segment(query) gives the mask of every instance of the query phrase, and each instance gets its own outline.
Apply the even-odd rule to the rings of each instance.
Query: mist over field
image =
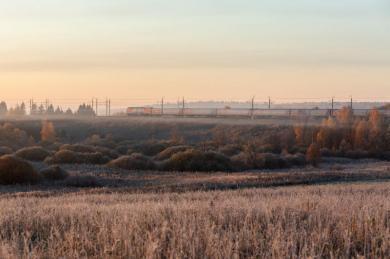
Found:
[[[250,109],[242,116],[196,116],[183,113],[176,115],[133,114],[97,116],[92,105],[82,104],[76,112],[55,111],[50,105],[31,114],[21,105],[3,112],[0,119],[0,203],[4,203],[0,212],[0,257],[5,258],[168,258],[230,258],[341,257],[387,258],[390,253],[389,238],[390,123],[387,105],[362,112],[348,107],[332,110],[310,110],[306,112],[266,115],[256,114]]]

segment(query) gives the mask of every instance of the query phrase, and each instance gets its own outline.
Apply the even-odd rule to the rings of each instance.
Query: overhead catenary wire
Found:
[[[158,107],[163,115],[166,108],[167,110],[176,103],[177,107],[182,109],[182,114],[185,114],[188,109],[195,107],[203,106],[207,108],[208,104],[222,108],[230,104],[242,107],[247,107],[252,110],[262,108],[273,109],[282,105],[293,104],[302,105],[303,108],[318,105],[329,107],[332,112],[341,105],[348,106],[353,108],[360,107],[365,103],[367,107],[372,103],[385,104],[390,102],[390,97],[366,97],[360,96],[354,97],[348,96],[306,97],[283,97],[277,96],[275,97],[259,95],[255,98],[241,99],[227,98],[211,99],[207,100],[204,98],[169,98],[165,97],[161,98],[145,97],[113,98],[51,98],[31,98],[26,100],[13,98],[5,98],[1,101],[5,101],[10,108],[24,103],[28,110],[31,111],[34,105],[40,106],[43,105],[46,111],[51,106],[64,110],[70,108],[74,111],[82,104],[86,104],[91,106],[97,115],[101,115],[110,116],[120,110],[124,111],[129,107],[135,106],[142,107]]]

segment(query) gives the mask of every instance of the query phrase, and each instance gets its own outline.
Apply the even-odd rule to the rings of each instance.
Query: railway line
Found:
[[[277,109],[262,109],[254,108],[256,109],[234,108],[235,109],[227,108],[165,108],[165,109],[149,107],[129,107],[126,112],[127,116],[173,116],[196,117],[246,117],[250,118],[265,117],[303,117],[307,116],[312,117],[327,117],[335,114],[341,109]],[[370,109],[352,109],[355,116],[364,116],[369,115]],[[380,113],[390,118],[390,109],[379,109]]]

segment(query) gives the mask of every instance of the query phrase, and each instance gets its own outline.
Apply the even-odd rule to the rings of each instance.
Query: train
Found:
[[[265,117],[269,116],[272,117],[276,116],[281,117],[299,117],[303,116],[322,117],[327,117],[337,112],[337,109],[320,109],[316,108],[312,109],[265,109],[231,108],[164,108],[166,109],[151,107],[129,107],[127,110],[127,116],[177,116],[200,117]],[[353,113],[357,116],[367,116],[371,109],[353,109]],[[380,112],[387,117],[390,117],[390,109],[381,109]]]

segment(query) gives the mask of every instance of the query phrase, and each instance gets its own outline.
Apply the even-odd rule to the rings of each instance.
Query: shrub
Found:
[[[116,159],[108,163],[108,166],[122,169],[131,170],[152,170],[156,167],[154,163],[150,158],[138,153],[135,153],[128,156],[123,156]]]
[[[345,156],[349,158],[356,159],[368,158],[370,157],[370,153],[366,151],[362,150],[350,150],[345,153]],[[371,156],[372,158],[372,155]]]
[[[70,164],[75,163],[79,163],[79,158],[78,153],[71,151],[65,150],[61,150],[57,152],[53,155],[53,156],[46,159],[45,162],[49,164],[64,164],[68,163]]]
[[[196,149],[204,152],[209,151],[213,151],[217,150],[219,146],[215,142],[211,141],[202,141],[195,146],[196,147],[191,147],[192,149]]]
[[[69,187],[85,188],[89,188],[98,187],[102,186],[97,177],[90,175],[72,175],[65,180],[64,184]]]
[[[129,149],[126,151],[126,155],[131,155],[135,153],[137,153],[139,152],[135,152],[133,149]]]
[[[256,156],[256,168],[259,169],[273,169],[284,168],[288,167],[288,164],[286,160],[280,155],[269,153],[261,153]]]
[[[0,146],[0,156],[12,154],[13,152],[13,151],[10,147],[4,146]]]
[[[232,171],[232,164],[229,158],[220,153],[212,152],[202,152],[198,150],[192,149],[186,151],[175,154],[168,160],[164,164],[163,169],[171,171],[195,171],[204,172],[227,171]]]
[[[81,152],[80,159],[80,163],[87,164],[106,164],[110,159],[102,154],[98,152],[94,153],[90,153],[82,154]]]
[[[5,146],[10,147],[15,150],[25,146],[28,145],[32,145],[35,143],[34,139],[30,136],[24,131],[16,127],[9,123],[5,123],[2,125],[0,125],[0,146]]]
[[[233,164],[235,165],[236,170],[259,169],[272,169],[285,168],[290,166],[290,163],[298,163],[298,157],[294,157],[294,160],[291,154],[289,158],[276,154],[268,153],[257,153],[249,154],[245,152],[241,152],[241,153],[237,155],[232,157]],[[290,161],[286,160],[289,159]]]
[[[122,144],[118,145],[115,149],[115,150],[117,153],[122,155],[127,154],[127,153],[129,149],[130,148],[126,145],[123,145]]]
[[[169,147],[162,151],[156,156],[156,160],[165,160],[171,158],[174,154],[185,151],[192,148],[189,146],[182,145],[178,146],[175,146]]]
[[[317,166],[321,159],[321,153],[319,148],[317,144],[316,143],[312,143],[307,150],[306,157],[307,162],[312,164],[313,166]]]
[[[269,153],[278,152],[279,150],[274,146],[270,144],[264,144],[257,148],[257,151],[260,153]]]
[[[67,150],[61,150],[57,152],[51,157],[46,159],[45,162],[49,164],[104,164],[108,162],[109,160],[108,158],[104,156],[100,153],[83,153],[75,152]]]
[[[117,145],[118,144],[114,142],[111,135],[110,134],[103,137],[99,136],[101,135],[95,134],[91,136],[84,141],[87,145],[97,146],[109,148],[114,149]]]
[[[242,151],[242,148],[238,145],[230,144],[228,145],[227,145],[220,147],[218,151],[223,154],[227,156],[234,156],[238,154]]]
[[[58,151],[63,144],[59,142],[55,142],[51,143],[47,142],[40,142],[40,145],[46,149],[46,150],[51,151]]]
[[[92,153],[96,152],[96,150],[94,146],[85,145],[79,144],[65,144],[60,147],[60,150],[64,150],[71,151],[79,153]]]
[[[40,171],[40,173],[46,180],[53,181],[57,181],[66,179],[69,175],[67,171],[63,170],[61,167],[57,166],[51,166]]]
[[[13,156],[8,155],[0,157],[0,184],[8,185],[13,184],[32,184],[36,183],[40,180],[40,176],[35,170],[30,163],[20,158]]]
[[[65,144],[60,147],[60,150],[66,150],[75,152],[80,153],[84,153],[88,154],[99,153],[103,154],[105,156],[112,158],[116,158],[118,157],[118,153],[115,151],[108,148],[95,146],[86,145],[78,144],[72,144],[74,145],[69,144]]]
[[[289,166],[302,166],[306,164],[306,160],[304,155],[300,153],[296,153],[298,154],[288,154],[284,156],[284,158]]]
[[[45,160],[49,155],[50,157],[50,152],[43,148],[44,147],[37,146],[33,146],[35,147],[29,147],[23,148],[19,150],[15,153],[15,155],[21,158],[32,161],[41,161]]]
[[[140,153],[147,156],[154,156],[166,149],[166,148],[170,146],[170,143],[168,142],[147,142],[145,143],[133,145],[129,148],[131,149],[138,153]]]
[[[252,169],[255,167],[253,162],[252,164],[252,162],[248,160],[248,157],[246,153],[242,152],[240,152],[240,153],[231,157],[231,161],[233,166],[235,170],[241,171],[244,170]]]
[[[103,155],[108,157],[112,159],[118,158],[119,157],[119,153],[115,150],[110,149],[105,147],[95,147],[95,152],[103,154]]]

